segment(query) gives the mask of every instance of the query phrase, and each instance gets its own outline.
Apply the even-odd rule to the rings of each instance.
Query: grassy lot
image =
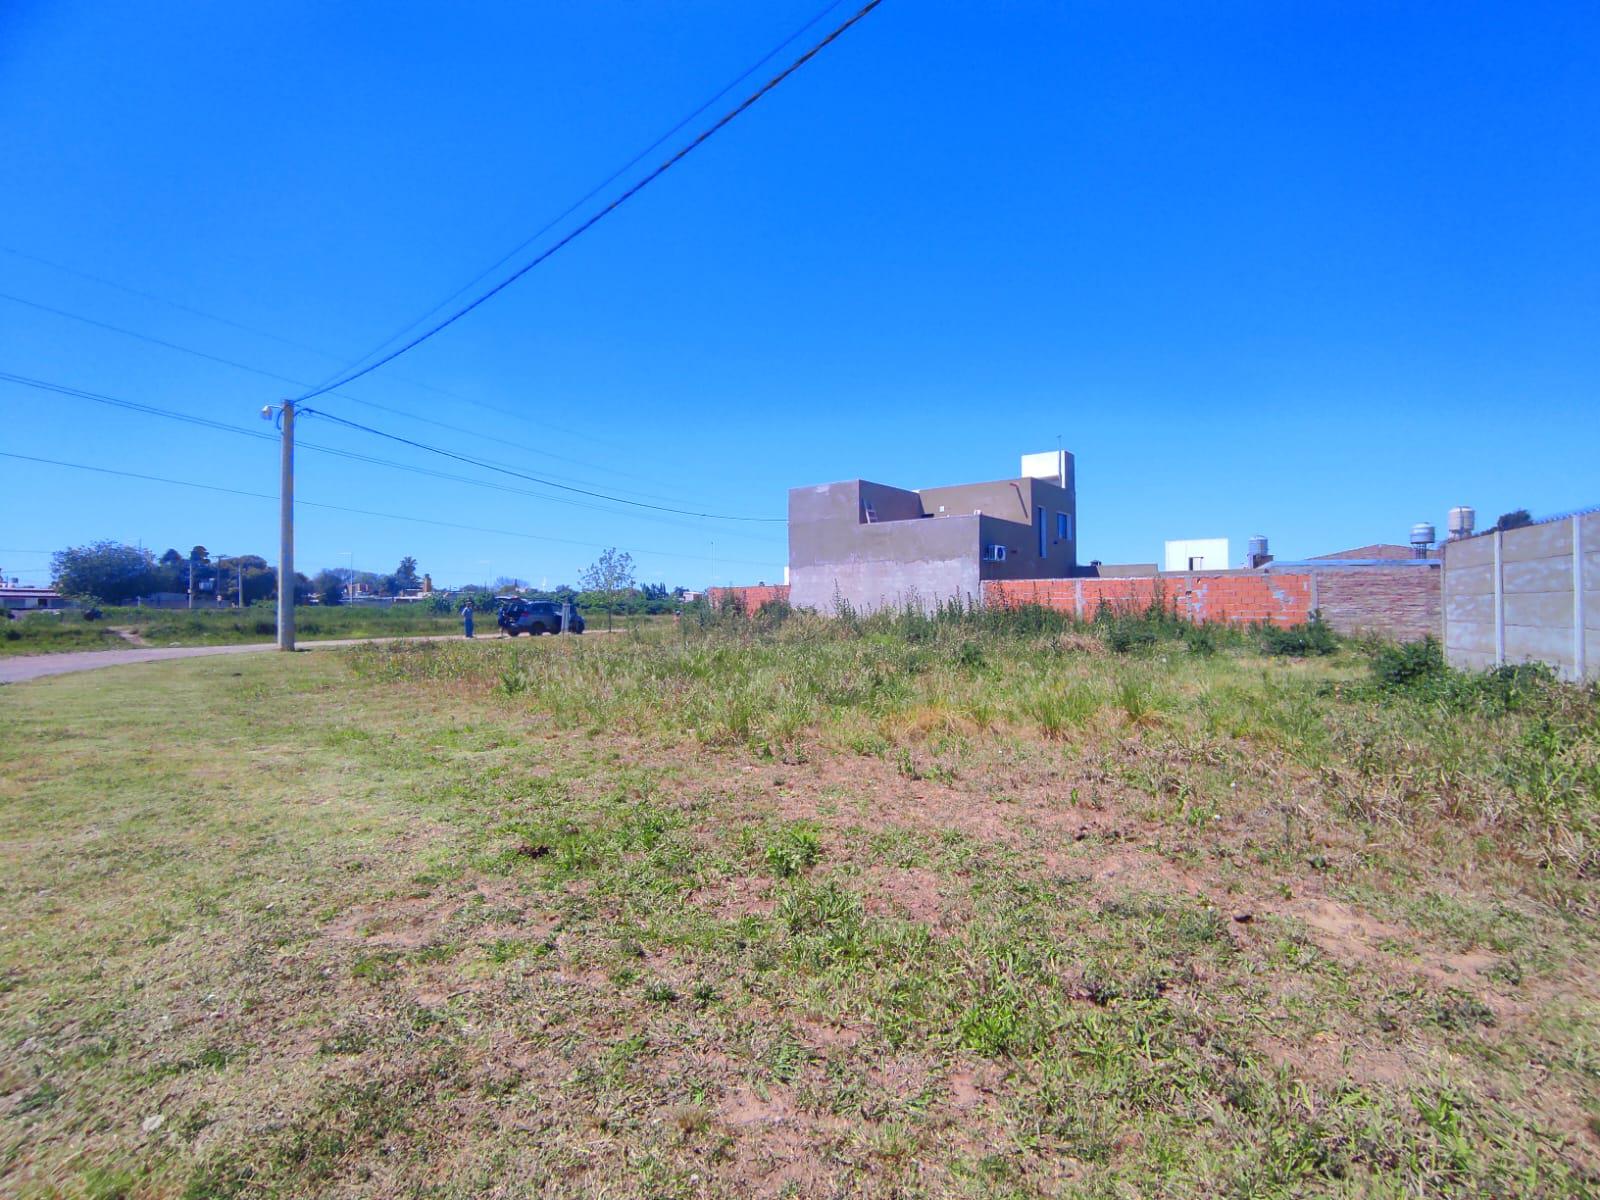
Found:
[[[102,623],[87,622],[75,613],[58,615],[27,615],[11,620],[0,614],[0,656],[79,651],[125,646],[129,643]]]
[[[1227,635],[1130,620],[1083,628],[1030,612],[1007,618],[745,621],[616,638],[375,646],[328,654],[197,660],[53,679],[0,690],[0,1194],[73,1197],[528,1196],[1580,1196],[1600,1191],[1600,976],[1596,970],[1600,809],[1600,697],[1524,671],[1460,677],[1427,652],[1345,646],[1324,656],[1321,635]]]
[[[0,655],[34,654],[139,645],[174,646],[238,644],[274,641],[276,634],[275,614],[271,608],[254,607],[244,610],[197,611],[138,608],[106,608],[101,622],[87,622],[75,611],[56,616],[32,616],[0,624]],[[296,609],[297,638],[307,641],[456,634],[461,632],[461,618],[455,613],[436,614],[418,605],[391,608],[306,606]],[[632,628],[672,623],[672,617],[616,617],[617,628]],[[476,616],[479,635],[497,635],[493,611]],[[584,614],[590,630],[605,629],[605,613]]]

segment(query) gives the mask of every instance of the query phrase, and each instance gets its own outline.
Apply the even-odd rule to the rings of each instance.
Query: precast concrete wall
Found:
[[[1448,661],[1461,669],[1476,669],[1533,661],[1546,662],[1568,681],[1600,677],[1600,510],[1449,542],[1444,547],[1443,591],[1444,641]]]

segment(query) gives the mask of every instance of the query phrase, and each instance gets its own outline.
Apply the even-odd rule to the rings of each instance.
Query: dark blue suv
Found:
[[[516,597],[497,597],[497,624],[507,634],[513,637],[523,633],[536,636],[547,633],[553,634],[562,632],[562,606],[550,601],[531,601]],[[567,626],[568,632],[582,634],[586,625],[574,607],[570,612]]]

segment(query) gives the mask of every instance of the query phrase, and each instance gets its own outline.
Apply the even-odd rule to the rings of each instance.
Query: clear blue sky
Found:
[[[859,476],[911,487],[1013,475],[1018,453],[1064,445],[1078,455],[1081,555],[1108,561],[1156,559],[1166,537],[1266,534],[1287,558],[1391,539],[1457,503],[1546,513],[1600,500],[1600,8],[1593,4],[1144,4],[888,0],[840,42],[624,209],[427,347],[351,387],[350,394],[521,444],[522,450],[330,398],[329,411],[535,471],[723,511],[782,516],[789,486]],[[81,4],[12,0],[0,4],[0,244],[267,332],[279,341],[0,251],[0,291],[295,378],[320,379],[432,306],[578,197],[813,15],[822,1],[654,3]],[[408,552],[441,582],[494,577],[569,580],[607,544],[633,550],[644,578],[688,584],[717,580],[777,579],[786,556],[783,529],[659,521],[485,490],[306,452],[299,472],[302,499],[567,539],[544,542],[302,508],[298,565],[390,569]],[[276,556],[274,503],[0,460],[6,484],[0,570],[38,579],[53,548],[100,538]],[[289,385],[0,300],[0,369],[266,430],[255,414]],[[277,487],[273,445],[0,384],[0,449],[269,493]],[[446,470],[469,470],[307,420],[304,438]]]

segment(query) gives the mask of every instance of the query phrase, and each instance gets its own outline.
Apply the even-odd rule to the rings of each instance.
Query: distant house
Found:
[[[69,602],[53,589],[13,586],[0,587],[0,608],[10,612],[46,611],[63,609],[70,606]]]
[[[1386,560],[1403,561],[1417,558],[1415,550],[1412,546],[1406,545],[1381,543],[1372,544],[1323,555],[1313,556],[1312,561],[1331,560],[1360,560],[1373,561]],[[1431,558],[1438,557],[1438,551],[1429,550],[1426,556]]]
[[[948,601],[981,603],[983,581],[1063,577],[1077,574],[1074,463],[1071,453],[1060,451],[1023,456],[1018,477],[986,482],[908,490],[857,479],[793,489],[789,492],[789,594],[794,607],[829,612],[842,602],[862,613],[911,603],[926,609]]]

